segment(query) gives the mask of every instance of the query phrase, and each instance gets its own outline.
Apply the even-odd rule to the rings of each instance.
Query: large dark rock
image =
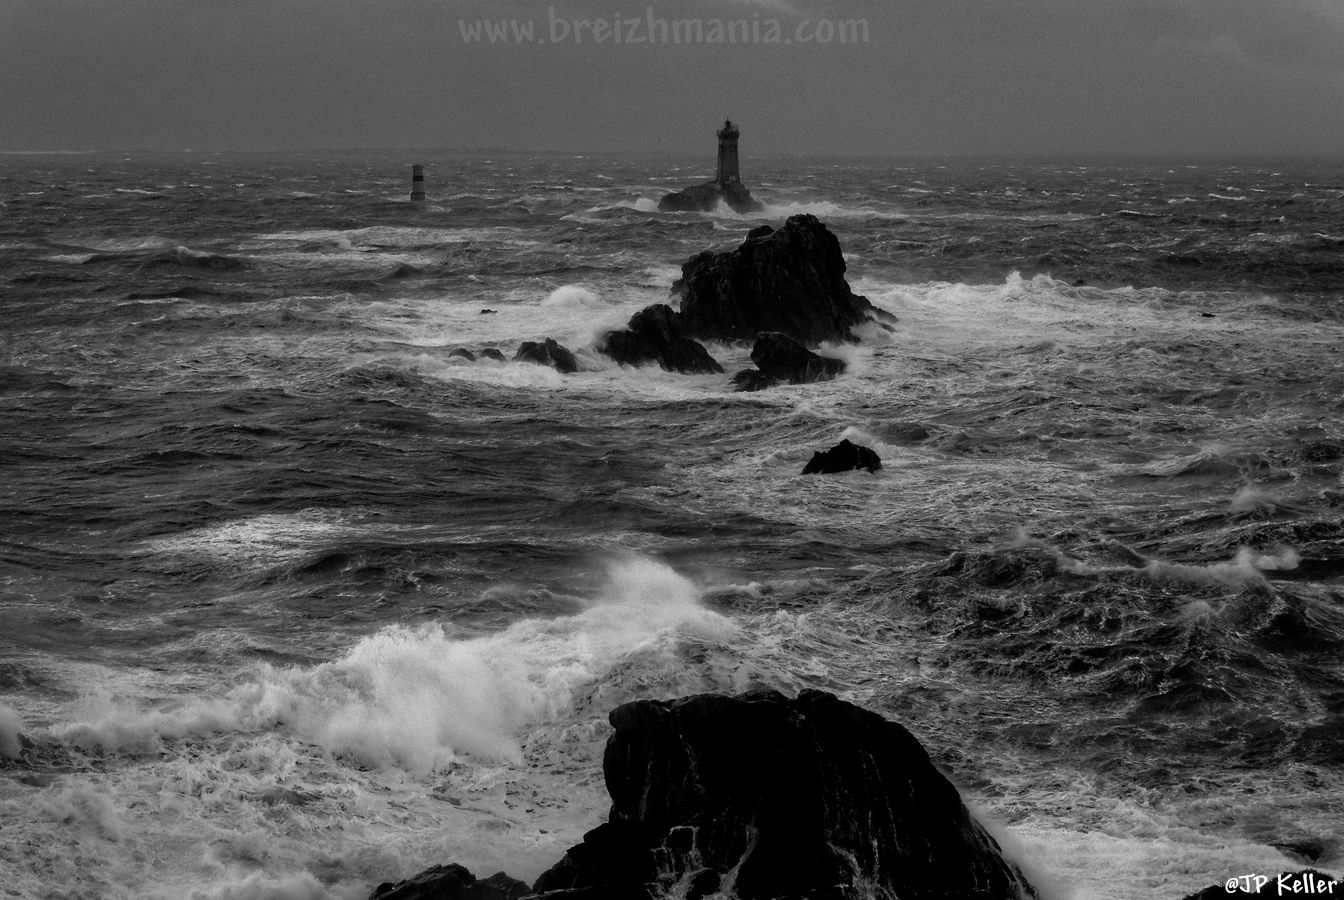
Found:
[[[528,885],[501,872],[480,881],[467,869],[459,864],[436,865],[408,879],[395,883],[385,883],[378,886],[368,900],[515,900],[529,893]]]
[[[693,338],[732,341],[749,341],[762,331],[778,331],[811,347],[823,341],[856,340],[853,328],[870,320],[893,321],[893,317],[875,308],[867,299],[853,293],[844,277],[846,264],[835,236],[813,215],[791,216],[779,231],[765,225],[752,230],[739,249],[720,253],[706,251],[686,261],[673,290],[681,294],[681,316],[686,333]]]
[[[659,202],[659,210],[665,212],[678,212],[693,211],[712,212],[723,202],[736,212],[742,214],[763,210],[763,205],[752,197],[748,189],[739,182],[720,183],[716,181],[710,181],[684,190],[665,195]]]
[[[907,900],[999,900],[1037,896],[1020,871],[1003,857],[996,842],[969,814],[951,783],[935,768],[916,739],[900,725],[819,691],[804,691],[793,701],[772,690],[736,696],[702,695],[671,701],[640,701],[619,706],[609,717],[615,730],[604,753],[604,774],[613,803],[608,822],[592,831],[533,886],[546,899],[638,900],[676,890],[707,892],[716,881],[739,900],[854,900],[895,896]]]
[[[846,438],[826,452],[816,451],[801,474],[833,474],[859,469],[865,469],[872,473],[882,467],[880,457],[870,448],[854,444]]]
[[[793,384],[802,384],[833,379],[845,369],[845,363],[838,359],[823,357],[813,352],[781,332],[766,332],[758,335],[751,353],[751,358],[761,372],[778,380]]]
[[[547,338],[542,342],[523,342],[514,356],[514,361],[526,361],[551,367],[563,374],[569,374],[577,371],[577,362],[572,352],[551,338]]]
[[[631,317],[626,330],[606,332],[600,350],[619,363],[637,365],[655,362],[665,370],[688,374],[711,373],[723,373],[723,368],[702,345],[684,334],[678,313],[666,304],[650,305]]]
[[[1275,875],[1239,875],[1234,886],[1229,889],[1232,879],[1227,882],[1210,886],[1194,894],[1189,895],[1183,900],[1220,900],[1248,896],[1270,897],[1291,896],[1344,897],[1344,882],[1335,881],[1329,874],[1310,869]]]

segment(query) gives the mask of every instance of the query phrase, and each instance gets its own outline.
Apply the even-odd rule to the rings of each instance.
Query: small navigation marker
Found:
[[[410,197],[410,202],[425,202],[426,198],[424,186],[424,178],[423,165],[417,164],[412,165],[412,189]]]

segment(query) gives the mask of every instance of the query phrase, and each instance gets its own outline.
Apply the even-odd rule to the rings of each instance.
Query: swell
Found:
[[[1048,723],[1033,732],[1009,729],[990,739],[1013,744],[1016,735],[1038,749],[1134,774],[1149,767],[1151,754],[1161,746],[1164,766],[1199,770],[1213,752],[1230,764],[1260,767],[1296,760],[1331,766],[1343,748],[1344,674],[1336,663],[1344,649],[1344,596],[1338,589],[1274,582],[1255,564],[1273,565],[1276,560],[1246,555],[1232,561],[1200,564],[1178,563],[1143,556],[1124,546],[1104,542],[1087,553],[1065,553],[1047,546],[984,552],[959,552],[938,562],[872,577],[856,590],[871,608],[930,638],[928,666],[943,667],[975,682],[1010,684],[1049,707]],[[1024,706],[1024,721],[1035,720]]]

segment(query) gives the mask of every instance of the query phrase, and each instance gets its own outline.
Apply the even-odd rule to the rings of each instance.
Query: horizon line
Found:
[[[1227,153],[1161,151],[1157,152],[1079,151],[983,152],[798,151],[789,153],[762,154],[743,153],[743,160],[806,160],[810,159],[921,162],[1082,163],[1217,164],[1291,162],[1344,163],[1344,151],[1333,153],[1314,151],[1274,151]],[[433,154],[537,156],[581,158],[592,157],[683,157],[704,155],[702,151],[654,149],[636,150],[563,150],[505,147],[428,146],[424,147],[327,147],[246,149],[232,148],[190,148],[0,149],[0,157],[129,155],[192,156],[246,156],[324,154]]]

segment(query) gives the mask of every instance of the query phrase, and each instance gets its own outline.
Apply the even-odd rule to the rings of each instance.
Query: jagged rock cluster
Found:
[[[889,329],[894,318],[851,290],[844,276],[846,265],[837,239],[815,216],[791,216],[779,230],[765,225],[751,230],[739,248],[721,253],[705,252],[686,260],[673,290],[681,299],[679,311],[666,304],[653,304],[634,314],[624,329],[607,331],[595,348],[622,365],[657,365],[667,371],[695,375],[724,373],[700,340],[730,343],[753,341],[751,357],[755,367],[737,372],[730,381],[737,391],[760,391],[781,384],[797,385],[830,380],[845,372],[845,362],[810,350],[820,343],[857,340],[856,329],[872,323]],[[875,471],[881,464],[873,450],[843,442],[825,453],[817,453],[803,474],[844,472],[859,468]],[[549,366],[566,375],[579,370],[574,354],[550,337],[539,342],[523,342],[513,359]],[[502,361],[504,356],[494,347],[476,352],[459,347],[449,355],[474,362],[477,356]]]
[[[702,253],[688,259],[672,289],[680,298],[680,311],[666,304],[651,305],[632,316],[625,329],[606,332],[596,348],[619,363],[629,365],[657,364],[665,370],[686,374],[716,374],[725,371],[699,341],[734,343],[754,342],[751,357],[756,367],[737,373],[731,381],[737,390],[755,391],[782,383],[801,384],[832,379],[844,371],[844,361],[819,355],[810,349],[823,342],[857,341],[856,329],[869,323],[889,329],[895,318],[853,293],[844,277],[846,266],[837,238],[814,215],[795,215],[778,230],[766,225],[751,230],[743,244],[733,251]],[[525,342],[514,357],[571,373],[578,369],[573,353],[550,338],[540,342]],[[459,349],[451,354],[471,359],[471,351]]]
[[[814,215],[792,215],[778,231],[767,224],[751,230],[741,246],[729,252],[703,252],[683,263],[682,276],[672,287],[681,297],[682,326],[690,337],[728,341],[749,341],[762,331],[778,332],[811,347],[823,342],[856,341],[855,327],[872,320],[888,321],[892,318],[852,291],[844,276],[847,267],[837,239]]]

